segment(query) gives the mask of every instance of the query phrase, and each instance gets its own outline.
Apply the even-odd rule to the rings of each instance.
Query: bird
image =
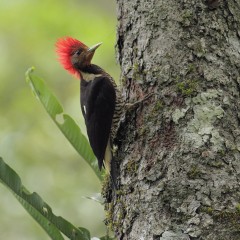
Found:
[[[66,71],[80,79],[80,100],[81,110],[84,118],[90,145],[98,161],[98,166],[100,170],[104,166],[111,177],[114,186],[116,189],[116,164],[113,155],[113,141],[116,136],[116,134],[121,116],[123,107],[123,102],[121,99],[121,93],[112,77],[107,72],[97,65],[91,63],[91,62],[96,50],[102,43],[99,43],[91,47],[89,47],[82,42],[72,37],[64,37],[58,39],[55,45],[59,61]]]

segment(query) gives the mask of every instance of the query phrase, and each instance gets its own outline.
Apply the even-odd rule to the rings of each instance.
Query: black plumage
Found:
[[[115,106],[116,98],[116,94],[115,89],[108,77],[103,75],[99,74],[100,76],[96,75],[96,76],[92,81],[81,80],[81,106],[82,112],[84,117],[90,144],[92,148],[94,153],[98,160],[99,169],[101,170],[103,163],[104,158],[110,135]]]

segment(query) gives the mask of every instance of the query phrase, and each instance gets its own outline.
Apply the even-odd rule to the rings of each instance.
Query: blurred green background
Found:
[[[36,67],[35,73],[44,79],[49,87],[60,100],[64,106],[65,112],[71,115],[82,128],[84,127],[79,106],[79,80],[75,79],[64,70],[57,61],[54,46],[56,39],[65,36],[71,36],[80,40],[90,46],[99,42],[103,42],[102,46],[97,50],[93,62],[100,65],[112,75],[115,79],[119,79],[119,68],[115,60],[116,11],[115,0],[60,0],[0,0],[0,7],[0,127],[0,155],[20,176],[24,185],[31,191],[35,191],[53,208],[53,212],[64,217],[75,225],[88,228],[94,236],[101,236],[107,233],[103,221],[105,217],[103,207],[95,202],[84,198],[84,196],[91,196],[100,191],[101,188],[97,178],[87,164],[83,162],[52,121],[38,101],[34,97],[25,81],[25,71],[32,66]],[[45,233],[27,213],[8,190],[0,184],[0,239],[17,240],[49,239]]]

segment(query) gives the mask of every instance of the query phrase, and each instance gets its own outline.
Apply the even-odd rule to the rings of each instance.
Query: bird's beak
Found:
[[[103,43],[99,43],[87,49],[86,54],[86,63],[89,64],[90,64],[91,61],[95,52],[95,50]]]
[[[88,49],[87,52],[94,52],[102,43],[103,42],[96,44]]]

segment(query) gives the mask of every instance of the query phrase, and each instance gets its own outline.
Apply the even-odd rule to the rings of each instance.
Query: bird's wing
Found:
[[[102,77],[97,77],[92,81],[88,85],[85,93],[87,94],[86,99],[87,99],[82,105],[82,110],[85,115],[86,126],[90,144],[92,148],[94,153],[98,160],[98,164],[100,169],[102,168],[104,156],[110,135],[115,106],[116,96],[115,89],[110,81],[107,77],[101,76]]]

